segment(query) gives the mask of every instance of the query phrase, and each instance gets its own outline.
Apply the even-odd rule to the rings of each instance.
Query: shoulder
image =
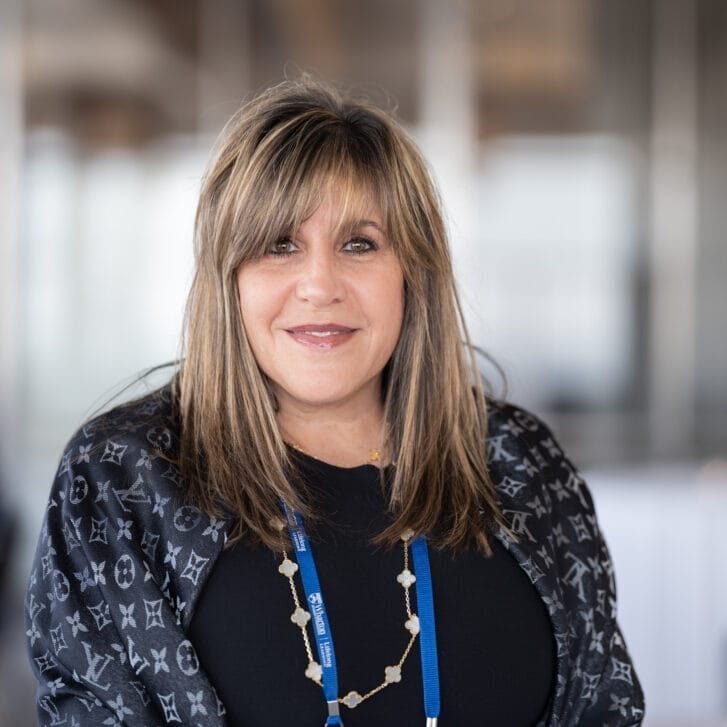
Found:
[[[488,460],[492,463],[512,463],[517,462],[527,471],[532,467],[543,468],[562,461],[564,454],[553,432],[545,422],[533,413],[510,402],[488,399]]]
[[[79,578],[83,586],[88,586],[95,573],[107,563],[112,570],[116,591],[108,590],[108,600],[118,600],[119,593],[153,581],[167,593],[171,582],[186,604],[194,602],[208,566],[213,563],[226,538],[225,521],[203,512],[186,501],[184,484],[175,463],[179,433],[168,386],[114,408],[86,422],[71,438],[62,457],[49,497],[38,549],[43,579],[47,576],[51,560],[65,588]]]
[[[535,521],[557,529],[563,527],[572,532],[577,542],[587,537],[589,532],[597,530],[592,496],[585,482],[564,451],[550,427],[532,412],[508,402],[488,401],[488,465],[504,511],[517,514],[517,522]]]
[[[45,528],[56,528],[56,533],[73,543],[106,543],[114,539],[131,541],[137,533],[143,537],[140,542],[153,558],[159,537],[171,529],[187,529],[202,522],[202,513],[185,502],[183,484],[176,463],[179,429],[173,409],[170,389],[167,385],[131,402],[125,403],[87,421],[71,437],[62,455],[50,493]]]
[[[490,475],[498,495],[503,516],[512,533],[501,534],[506,546],[531,568],[537,579],[545,575],[552,586],[557,582],[561,593],[556,600],[579,608],[587,601],[584,580],[589,573],[593,603],[598,589],[605,595],[607,590],[602,581],[610,579],[612,571],[610,560],[599,526],[591,493],[584,479],[563,451],[550,428],[539,418],[526,410],[509,403],[499,402],[490,406],[488,457]]]
[[[95,502],[108,501],[110,486],[137,486],[154,474],[173,485],[179,485],[179,475],[174,463],[178,446],[179,426],[173,411],[170,387],[165,386],[131,402],[124,403],[86,421],[70,438],[61,457],[54,486],[62,499],[64,491],[75,505],[87,500],[91,488],[96,487]],[[127,497],[128,504],[134,501]]]
[[[72,436],[65,447],[61,462],[61,468],[77,464],[106,463],[120,467],[127,466],[132,456],[144,450],[144,457],[159,455],[170,456],[176,450],[179,426],[173,411],[170,386],[166,385],[130,402],[119,405],[86,421]]]

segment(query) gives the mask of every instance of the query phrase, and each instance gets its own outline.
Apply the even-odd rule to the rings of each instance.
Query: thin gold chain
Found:
[[[368,453],[368,458],[365,464],[372,464],[380,462],[382,458],[382,450],[378,448],[371,448]],[[298,443],[291,441],[287,443],[296,450],[314,459],[319,459],[303,449]]]

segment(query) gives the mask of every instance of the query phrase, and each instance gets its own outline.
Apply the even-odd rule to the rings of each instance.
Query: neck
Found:
[[[278,419],[284,439],[311,456],[340,467],[353,467],[372,461],[372,450],[380,450],[380,460],[371,462],[380,466],[387,464],[387,456],[383,447],[383,405],[377,401],[352,403],[345,406],[319,407],[306,406],[296,402],[281,402]]]

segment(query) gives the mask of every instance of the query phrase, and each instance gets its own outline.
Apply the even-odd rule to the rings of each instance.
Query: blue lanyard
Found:
[[[333,638],[325,606],[311,547],[300,514],[292,512],[283,504],[284,511],[288,519],[288,527],[312,620],[313,629],[322,671],[323,692],[328,706],[328,716],[325,726],[343,725],[339,712],[338,695],[338,679]],[[432,583],[426,539],[418,537],[411,544],[412,555],[415,569],[417,602],[420,625],[420,644],[425,714],[427,718],[427,727],[436,727],[440,709],[439,681],[435,621],[432,590]]]
[[[427,727],[436,727],[436,721],[440,712],[440,695],[435,620],[432,590],[432,581],[426,540],[422,537],[418,537],[412,542],[411,547],[416,578],[416,586],[418,614],[420,622],[420,648],[424,697],[424,707],[427,720]]]

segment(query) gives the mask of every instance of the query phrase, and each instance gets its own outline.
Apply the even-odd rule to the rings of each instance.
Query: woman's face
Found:
[[[385,234],[378,209],[368,208],[346,237],[336,236],[337,209],[336,197],[329,195],[295,233],[276,242],[264,257],[242,264],[237,273],[238,292],[244,327],[258,364],[272,382],[281,410],[291,405],[304,408],[346,404],[367,404],[380,401],[382,371],[392,354],[400,334],[404,309],[404,282],[401,266]]]

